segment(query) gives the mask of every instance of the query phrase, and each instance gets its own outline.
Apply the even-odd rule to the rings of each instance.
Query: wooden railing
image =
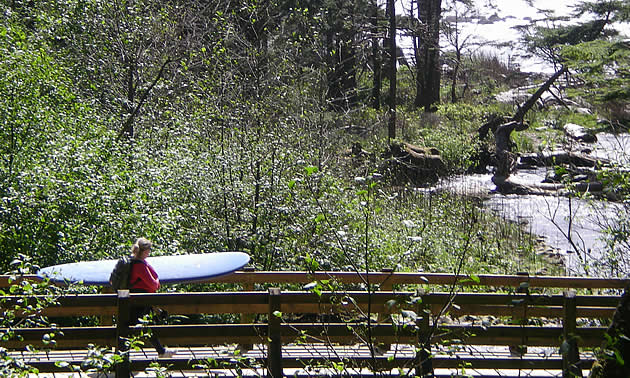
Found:
[[[525,281],[533,288],[602,289],[623,289],[630,281],[629,279],[588,277],[543,276],[532,276],[527,273],[520,273],[513,275],[496,275],[484,274],[476,275],[474,280],[467,275],[456,275],[447,273],[401,272],[396,272],[392,270],[376,271],[368,273],[359,273],[343,271],[320,272],[286,271],[265,271],[244,270],[234,272],[229,275],[203,280],[198,283],[228,283],[245,285],[260,284],[304,284],[312,281],[332,279],[343,284],[363,284],[367,282],[377,285],[446,285],[510,287],[520,287]],[[8,286],[9,275],[0,275],[0,288]],[[18,279],[39,280],[36,275],[23,275]]]
[[[233,344],[265,346],[263,352],[248,359],[251,369],[264,369],[273,377],[281,377],[286,369],[342,363],[347,372],[363,369],[378,372],[400,369],[414,372],[419,376],[435,374],[436,369],[467,367],[471,369],[558,369],[565,376],[582,373],[593,361],[592,355],[578,353],[600,345],[604,338],[605,326],[591,326],[588,320],[611,319],[620,295],[596,295],[576,294],[574,289],[622,289],[628,280],[610,279],[555,277],[530,277],[525,275],[461,277],[445,274],[379,272],[361,276],[345,272],[328,273],[282,272],[237,272],[212,282],[235,283],[250,291],[141,294],[121,295],[113,294],[69,295],[59,298],[57,306],[46,308],[42,313],[53,318],[96,315],[123,318],[131,305],[150,305],[162,308],[173,314],[241,314],[241,321],[229,323],[150,326],[166,345],[186,347]],[[52,332],[63,333],[56,341],[55,349],[83,349],[92,344],[125,349],[120,337],[138,334],[142,329],[122,327],[119,321],[117,326],[20,328],[12,340],[0,342],[0,346],[12,350],[23,350],[27,345],[48,348],[42,339]],[[344,291],[315,293],[307,291],[282,291],[274,287],[263,291],[251,291],[256,284],[306,283],[323,279],[351,285],[369,282],[380,286],[381,291]],[[469,354],[442,354],[435,347],[455,343],[460,348],[467,346],[489,346],[511,348],[512,354],[477,356]],[[471,285],[495,288],[493,293],[433,292],[429,290],[433,285]],[[543,358],[523,352],[528,347],[559,347],[564,340],[569,347],[567,353]],[[120,365],[116,376],[127,377],[131,372],[146,369],[151,358],[133,358]],[[67,365],[48,360],[29,362],[41,371],[67,371]],[[177,358],[165,361],[171,369],[189,370],[195,366],[196,360]],[[335,345],[367,345],[370,353],[363,355],[335,351]],[[306,358],[298,359],[283,352],[283,346],[294,343],[300,345]],[[212,363],[227,368],[236,364],[234,356],[215,356]],[[391,290],[397,285],[422,285],[425,293]],[[533,294],[536,287],[558,289],[558,294]],[[9,307],[22,297],[5,297],[3,307]],[[401,346],[408,345],[412,353],[394,353]],[[0,286],[8,284],[5,277],[0,277]],[[486,316],[492,316],[493,322],[482,322]],[[331,352],[322,355],[320,346]],[[309,348],[320,352],[308,354]]]
[[[345,271],[315,272],[293,271],[256,271],[249,269],[236,271],[229,275],[204,280],[199,282],[228,283],[240,284],[247,283],[269,284],[288,283],[298,284],[310,282],[314,280],[333,279],[345,284],[352,284],[363,283],[367,280],[373,284],[389,283],[394,284],[414,284],[447,285],[455,283],[463,285],[509,287],[507,286],[518,287],[523,282],[529,282],[531,287],[576,288],[602,288],[623,289],[630,280],[614,278],[551,276],[532,276],[525,272],[512,275],[482,274],[476,276],[480,282],[471,281],[468,275],[456,275],[448,273],[400,272],[389,270],[357,273]],[[0,275],[0,288],[8,286],[9,275]],[[36,275],[23,275],[18,278],[32,280],[40,280]]]

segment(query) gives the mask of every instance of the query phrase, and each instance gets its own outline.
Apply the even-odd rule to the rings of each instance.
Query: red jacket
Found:
[[[150,293],[156,292],[160,286],[159,278],[153,267],[143,260],[133,260],[134,262],[131,267],[130,280],[130,289],[132,289]]]

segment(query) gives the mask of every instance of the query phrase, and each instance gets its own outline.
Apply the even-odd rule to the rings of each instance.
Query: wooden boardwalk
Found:
[[[527,275],[466,277],[435,273],[370,273],[370,283],[379,284],[379,290],[370,292],[345,290],[315,293],[307,290],[284,291],[271,287],[266,291],[256,291],[256,283],[310,283],[317,279],[335,279],[352,286],[367,278],[348,272],[238,272],[223,279],[225,283],[235,282],[237,291],[119,295],[113,294],[77,294],[60,296],[57,305],[45,308],[41,315],[64,318],[99,315],[101,324],[93,326],[16,328],[14,337],[0,344],[17,362],[31,365],[39,369],[43,378],[93,377],[103,378],[115,375],[70,373],[75,366],[87,372],[91,364],[100,361],[89,353],[112,354],[115,346],[124,351],[124,338],[139,336],[140,330],[119,321],[112,325],[112,316],[124,320],[130,305],[157,306],[175,315],[230,314],[230,321],[208,324],[174,324],[150,326],[164,344],[174,347],[179,351],[172,359],[158,359],[154,348],[130,351],[130,361],[119,366],[118,377],[187,377],[286,376],[309,377],[334,376],[409,376],[421,370],[434,377],[536,377],[587,376],[594,357],[589,351],[601,345],[607,325],[619,302],[621,289],[629,280],[561,277],[531,277]],[[23,295],[9,295],[4,298],[3,307],[9,309],[22,307]],[[50,333],[56,334],[56,350],[47,352],[24,352],[30,347],[48,349],[46,338]],[[443,286],[474,285],[479,287],[467,292],[442,292]],[[389,345],[387,350],[371,351],[363,340],[369,340],[376,345]],[[509,349],[528,345],[525,355],[513,355]],[[414,349],[426,343],[432,344],[430,353]],[[113,349],[87,350],[89,344],[103,345]],[[559,356],[560,345],[568,345],[568,354]],[[0,288],[9,283],[8,277],[0,277]],[[406,285],[422,285],[421,294]],[[236,349],[239,344],[250,344],[251,348]]]
[[[283,358],[295,359],[297,367],[286,369],[285,376],[314,377],[347,375],[352,376],[405,376],[413,374],[413,362],[416,354],[412,346],[404,344],[391,345],[388,350],[377,353],[376,357],[380,359],[409,360],[409,368],[374,373],[367,370],[352,368],[352,361],[370,360],[373,356],[367,345],[288,344],[282,347]],[[177,354],[168,359],[159,359],[153,348],[131,351],[131,361],[154,361],[165,367],[196,361],[200,364],[207,364],[207,368],[199,370],[173,369],[169,368],[168,377],[263,377],[268,374],[263,365],[266,357],[267,345],[257,344],[247,351],[240,351],[236,345],[176,348]],[[521,357],[513,354],[506,348],[491,346],[464,346],[442,347],[432,349],[436,377],[448,377],[462,375],[476,377],[562,377],[562,371],[558,369],[542,369],[538,366],[534,369],[512,369],[500,367],[466,368],[457,369],[440,367],[442,361],[459,359],[486,361],[488,365],[495,361],[503,361],[501,365],[516,366]],[[89,359],[87,350],[61,350],[60,351],[20,352],[9,352],[12,357],[20,358],[24,363],[42,362],[55,363],[65,362],[78,365]],[[522,358],[542,364],[562,360],[557,348],[529,348]],[[43,373],[33,377],[49,378],[114,377],[114,373]],[[309,360],[339,359],[340,357],[348,359],[348,363],[340,370],[327,366],[309,366]],[[211,361],[241,361],[239,369],[214,367]],[[156,377],[155,373],[146,370],[142,372],[134,372],[132,377]],[[581,353],[581,360],[591,361],[595,358],[592,353]],[[583,375],[588,376],[588,369],[584,369]]]

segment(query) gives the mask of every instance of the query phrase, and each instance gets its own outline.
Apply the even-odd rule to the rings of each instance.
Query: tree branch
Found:
[[[148,97],[149,94],[162,77],[165,69],[168,64],[173,60],[167,59],[162,65],[159,71],[153,81],[150,85],[143,93],[138,103],[135,107],[133,111],[129,116],[125,122],[121,131],[119,137],[127,136],[128,138],[133,137],[133,123],[142,106]]]

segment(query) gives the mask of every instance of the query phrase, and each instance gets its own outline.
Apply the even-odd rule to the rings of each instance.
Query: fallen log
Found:
[[[544,151],[546,152],[537,153],[521,154],[519,157],[519,166],[535,167],[550,166],[568,164],[580,167],[600,167],[610,165],[610,161],[605,159],[594,158],[590,156],[566,151]]]
[[[524,120],[524,116],[531,108],[550,87],[554,81],[566,72],[567,68],[563,67],[549,78],[545,82],[528,100],[519,107],[511,120],[504,117],[494,117],[478,129],[480,139],[484,139],[489,131],[493,131],[495,139],[496,169],[493,180],[500,183],[505,182],[516,167],[517,160],[516,156],[511,152],[514,145],[510,138],[512,131],[525,131],[530,126]]]
[[[497,191],[503,194],[534,195],[542,195],[569,196],[576,191],[582,193],[589,193],[597,196],[604,195],[603,191],[604,185],[600,182],[578,182],[573,185],[571,189],[567,189],[567,185],[560,183],[547,183],[525,184],[513,181],[508,178],[502,179],[498,176],[494,176],[492,179],[493,183],[497,186]]]

